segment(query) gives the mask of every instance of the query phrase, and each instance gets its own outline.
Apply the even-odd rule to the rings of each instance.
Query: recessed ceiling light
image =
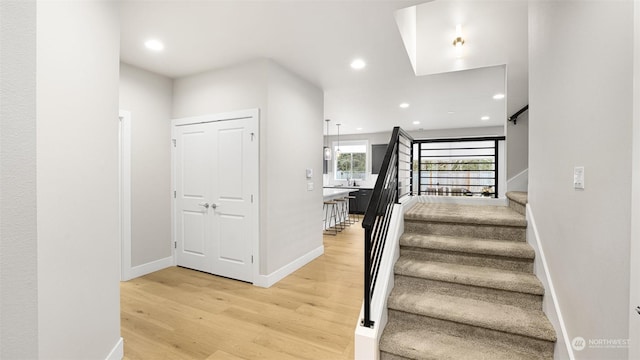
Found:
[[[420,124],[420,121],[413,121],[413,124],[416,125]]]
[[[363,130],[363,128],[362,127],[358,127],[358,128],[355,129],[359,131]]]
[[[493,96],[493,99],[498,100],[502,99],[506,96],[505,95],[501,93],[498,93]]]
[[[145,42],[145,46],[149,49],[155,51],[160,51],[164,49],[164,44],[158,40],[156,39],[151,39]]]
[[[454,111],[449,111],[446,113],[450,114],[454,114]]]
[[[411,105],[408,103],[402,103],[398,105],[400,106],[399,107],[404,109],[409,107]]]
[[[485,121],[490,119],[490,117],[488,116],[483,116],[482,115],[481,120]]]
[[[366,65],[365,61],[361,59],[354,59],[351,63],[350,65],[353,69],[360,70],[367,66]]]

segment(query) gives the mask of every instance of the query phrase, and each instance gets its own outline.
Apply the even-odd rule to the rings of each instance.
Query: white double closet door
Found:
[[[238,119],[225,119],[194,124],[174,125],[174,134],[175,217],[176,257],[177,265],[248,282],[253,282],[253,250],[257,236],[258,142],[258,120],[256,116]]]

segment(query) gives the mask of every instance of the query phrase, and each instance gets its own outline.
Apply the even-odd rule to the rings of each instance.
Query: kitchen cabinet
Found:
[[[362,188],[349,194],[350,196],[354,196],[356,199],[350,199],[349,207],[350,213],[357,214],[364,214],[366,211],[368,205],[373,193],[373,189],[364,189]]]
[[[372,156],[372,174],[379,174],[386,151],[387,147],[387,144],[375,144],[371,146],[372,150],[371,152]]]

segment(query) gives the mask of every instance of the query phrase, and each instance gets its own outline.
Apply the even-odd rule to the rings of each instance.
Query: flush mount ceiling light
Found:
[[[490,117],[488,116],[482,116],[481,119],[482,121],[486,121],[490,119]]]
[[[399,107],[405,109],[409,107],[410,105],[411,104],[404,102],[406,103],[403,103],[399,104]]]
[[[356,70],[360,70],[366,67],[366,62],[363,60],[358,58],[353,60],[350,65],[351,67],[352,68]]]
[[[506,96],[505,95],[501,93],[498,93],[493,96],[493,99],[498,100],[502,99]]]
[[[160,51],[164,49],[164,44],[160,41],[156,39],[150,39],[145,42],[145,46],[149,49],[155,51]]]
[[[465,42],[463,38],[462,37],[462,29],[461,24],[457,24],[459,25],[456,25],[456,37],[453,42],[453,46],[457,48],[455,49],[460,49]]]

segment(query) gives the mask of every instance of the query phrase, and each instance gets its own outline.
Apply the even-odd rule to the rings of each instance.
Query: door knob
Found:
[[[213,203],[212,202],[211,207],[212,209],[216,209],[218,206],[217,204]]]
[[[202,206],[205,208],[209,208],[210,205],[207,203],[200,203],[197,205]]]

